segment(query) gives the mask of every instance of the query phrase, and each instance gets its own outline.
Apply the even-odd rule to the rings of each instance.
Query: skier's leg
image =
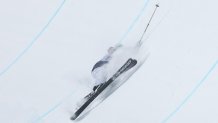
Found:
[[[95,82],[94,85],[93,89],[94,91],[98,88],[104,83],[105,83],[107,79],[107,74],[106,69],[103,65],[102,67],[98,68],[93,71],[92,72],[92,77],[93,77]]]

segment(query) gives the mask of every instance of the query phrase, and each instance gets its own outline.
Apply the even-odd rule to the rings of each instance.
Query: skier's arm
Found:
[[[115,50],[120,49],[118,48],[122,47],[122,44],[117,44],[114,46]]]
[[[108,54],[109,56],[113,55],[114,52],[121,47],[123,46],[121,44],[117,44],[113,47],[111,48],[113,48],[112,52],[109,52]]]
[[[109,61],[111,58],[114,52],[121,47],[123,46],[121,44],[117,44],[113,47],[114,49],[114,51],[106,54],[103,58],[102,61]]]
[[[103,61],[109,61],[111,59],[111,55],[113,54],[107,54],[100,60]]]

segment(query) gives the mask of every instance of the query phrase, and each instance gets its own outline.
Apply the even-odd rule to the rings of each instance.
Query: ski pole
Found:
[[[155,14],[157,9],[159,6],[159,4],[156,4],[155,7],[155,9],[151,17],[150,18],[148,23],[139,41],[140,46],[141,45],[143,37],[144,37],[145,33],[146,33],[149,26],[153,18],[154,14]]]

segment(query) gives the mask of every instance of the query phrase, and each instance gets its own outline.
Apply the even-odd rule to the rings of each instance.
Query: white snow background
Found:
[[[217,37],[218,33],[217,0],[161,0],[157,1],[153,0],[49,0],[23,0],[15,1],[9,0],[5,1],[1,0],[0,3],[0,123],[72,123],[69,119],[72,113],[71,104],[77,101],[75,97],[83,88],[90,88],[90,72],[93,64],[105,54],[108,47],[121,41],[126,46],[130,46],[138,40],[144,29],[152,13],[156,3],[160,3],[160,7],[157,12],[150,26],[146,38],[146,44],[149,48],[150,56],[143,66],[121,87],[88,115],[79,123],[190,123],[218,123],[218,105],[218,80],[217,76],[218,72],[217,62],[218,58],[218,44]],[[145,10],[143,11],[144,4],[146,6]]]

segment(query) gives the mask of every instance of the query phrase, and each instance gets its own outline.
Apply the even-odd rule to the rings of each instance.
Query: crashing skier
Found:
[[[107,75],[108,71],[107,70],[107,66],[113,57],[114,52],[123,45],[119,44],[114,47],[109,47],[108,51],[107,49],[107,54],[99,61],[94,65],[92,69],[91,74],[94,80],[94,84],[93,91],[95,91],[102,85],[106,82],[108,77]]]
[[[110,47],[108,50],[107,54],[99,61],[93,66],[92,71],[92,76],[94,79],[94,84],[93,91],[82,99],[82,105],[79,105],[76,109],[72,117],[71,116],[71,120],[74,120],[78,118],[82,113],[88,113],[92,109],[90,104],[110,85],[114,82],[120,82],[116,84],[120,84],[121,81],[122,83],[128,80],[128,79],[145,61],[147,56],[147,54],[145,58],[141,59],[136,59],[132,57],[131,56],[132,53],[136,55],[142,45],[144,41],[142,41],[143,38],[154,15],[156,11],[159,6],[157,3],[154,11],[142,35],[140,39],[133,48],[132,50],[124,50],[129,52],[126,54],[130,53],[128,59],[123,65],[119,67],[119,69],[114,72],[113,73],[112,75],[108,75],[109,71],[108,73],[107,65],[108,67],[109,63],[114,64],[110,62],[114,56],[113,55],[116,50],[122,46],[120,44],[115,46],[116,47]],[[119,81],[119,77],[125,73],[127,71],[131,72],[123,79],[120,79]],[[98,100],[97,103],[98,104],[103,101],[106,97],[105,98],[100,100],[100,102]],[[87,109],[86,112],[83,111],[86,109]],[[133,70],[132,68],[135,66],[135,67]],[[132,69],[132,71],[130,71],[128,70]],[[139,60],[139,64],[138,62],[137,60]],[[88,106],[89,108],[88,110],[87,108]]]
[[[107,71],[106,67],[108,63],[109,63],[112,58],[112,54],[120,47],[122,46],[120,45],[115,46],[117,47],[110,47],[108,51],[108,54],[102,59],[95,64],[92,70],[92,74],[94,79],[96,80],[95,82],[95,86],[93,87],[93,91],[86,96],[81,100],[81,103],[78,103],[78,107],[77,107],[75,112],[73,116],[72,115],[71,120],[75,120],[95,99],[100,94],[113,82],[120,76],[124,73],[128,71],[128,70],[132,68],[137,64],[137,60],[130,58],[112,75],[114,76],[108,77],[107,76]]]

